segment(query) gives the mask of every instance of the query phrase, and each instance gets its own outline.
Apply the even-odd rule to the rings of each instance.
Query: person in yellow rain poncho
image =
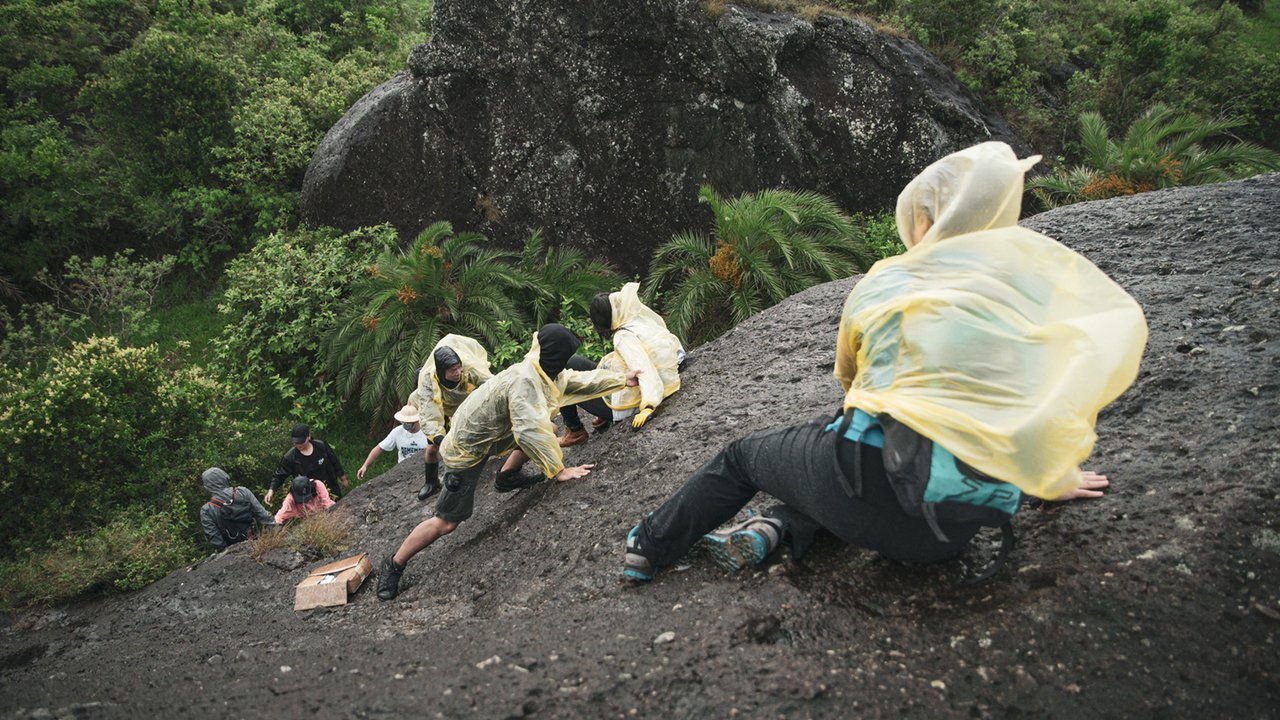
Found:
[[[1017,226],[1024,173],[1038,158],[1019,161],[1006,144],[991,141],[948,156],[925,169],[898,197],[897,226],[908,252],[877,263],[848,295],[838,330],[835,374],[845,393],[839,420],[765,431],[733,442],[695,473],[673,497],[631,531],[627,540],[623,576],[640,581],[679,559],[702,534],[733,518],[759,490],[783,501],[762,515],[704,537],[719,565],[732,569],[760,562],[783,541],[789,542],[794,556],[803,554],[818,527],[897,561],[934,562],[957,556],[982,525],[996,526],[991,517],[1003,517],[1006,543],[996,567],[1012,543],[1007,521],[1024,493],[1052,500],[1100,497],[1108,478],[1078,468],[1092,450],[1097,412],[1125,390],[1135,378],[1148,331],[1139,305],[1092,263],[1050,238]]]
[[[581,407],[596,417],[591,423],[598,432],[604,430],[614,420],[631,418],[633,429],[643,426],[661,402],[680,388],[679,372],[685,353],[679,339],[668,330],[662,317],[641,302],[638,296],[639,283],[626,283],[618,292],[596,294],[591,301],[589,312],[594,329],[601,336],[612,341],[615,349],[601,360],[599,367],[618,370],[641,369],[640,384],[634,388],[625,388],[600,400],[583,403]],[[589,438],[574,404],[560,408],[566,431],[559,441],[562,448],[583,443]],[[569,362],[569,369],[588,370],[597,366],[588,359],[575,355]]]
[[[511,452],[497,481],[499,491],[518,489],[547,478],[562,482],[587,476],[594,465],[565,467],[551,419],[561,405],[601,396],[635,384],[641,371],[621,372],[603,369],[581,373],[565,368],[580,342],[562,325],[549,324],[540,329],[525,359],[499,373],[466,398],[458,409],[439,449],[445,466],[444,488],[437,502],[435,516],[417,525],[394,554],[381,563],[378,598],[390,601],[399,593],[399,581],[408,560],[472,516],[476,485],[487,458]],[[518,480],[519,466],[525,458],[532,458],[544,475]]]
[[[424,486],[419,490],[418,499],[424,502],[440,489],[438,478],[439,448],[445,434],[448,422],[465,399],[479,387],[492,378],[487,352],[479,342],[467,336],[448,334],[441,338],[434,347],[429,360],[420,371],[418,388],[409,396],[407,404],[417,408],[420,419],[420,429],[429,441],[424,453],[425,469]]]

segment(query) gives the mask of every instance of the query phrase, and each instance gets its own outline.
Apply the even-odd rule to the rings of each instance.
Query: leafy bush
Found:
[[[860,214],[853,215],[853,219],[855,223],[863,226],[863,242],[870,252],[874,259],[878,260],[902,254],[906,249],[897,231],[895,214],[891,212],[884,212],[867,217]]]
[[[867,267],[871,259],[852,220],[840,212],[833,202],[817,193],[771,190],[724,200],[709,186],[703,186],[698,198],[712,210],[713,226],[711,235],[695,232],[678,234],[656,251],[645,286],[646,301],[651,303],[663,291],[665,317],[672,332],[694,345],[711,340],[741,321],[799,291],[819,283],[847,276]]]
[[[37,549],[66,532],[84,533],[113,523],[123,508],[138,506],[183,513],[192,518],[205,498],[197,477],[206,466],[219,465],[236,477],[267,477],[276,458],[272,434],[229,413],[227,402],[229,389],[208,377],[200,368],[168,368],[156,348],[122,348],[114,338],[93,338],[52,359],[44,370],[0,368],[0,441],[7,450],[0,458],[0,493],[7,498],[6,510],[0,517],[0,556]]]
[[[1227,140],[1208,145],[1211,139],[1223,137],[1242,122],[1235,120],[1204,120],[1157,104],[1132,123],[1122,139],[1111,139],[1108,126],[1098,113],[1083,113],[1080,118],[1080,138],[1084,164],[1030,180],[1027,185],[1043,203],[1051,207],[1078,201],[1102,199],[1168,187],[1203,184],[1250,176],[1263,171],[1280,169],[1280,154],[1249,143]]]
[[[0,218],[0,272],[27,289],[39,268],[58,264],[70,254],[93,255],[127,247],[178,253],[180,262],[203,269],[228,251],[241,249],[258,234],[290,230],[296,225],[299,180],[319,140],[355,100],[402,68],[408,50],[428,37],[430,0],[363,0],[353,3],[264,0],[230,3],[145,3],[134,0],[16,0],[0,8],[0,83],[6,104],[0,110]]]
[[[332,389],[316,379],[323,374],[319,350],[324,337],[337,322],[337,308],[345,301],[359,269],[369,267],[377,255],[395,244],[395,231],[387,225],[342,234],[330,229],[273,234],[259,241],[252,250],[229,263],[226,272],[227,287],[217,310],[228,322],[215,344],[215,364],[245,395],[259,397],[272,393],[293,403],[296,410],[332,411],[323,401]]]
[[[199,555],[185,536],[189,520],[177,513],[159,513],[142,506],[121,510],[106,526],[84,533],[61,538],[48,549],[28,553],[17,559],[0,561],[0,609],[11,611],[66,601],[97,592],[126,591],[140,588],[162,577],[171,570],[195,559]]]

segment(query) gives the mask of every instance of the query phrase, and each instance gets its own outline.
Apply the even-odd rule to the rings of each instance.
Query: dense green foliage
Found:
[[[282,0],[143,2],[135,0],[15,0],[0,7],[0,79],[5,107],[0,112],[0,225],[0,274],[28,286],[41,268],[72,253],[91,254],[132,246],[149,255],[175,251],[192,266],[202,266],[223,251],[244,248],[247,236],[293,228],[302,173],[322,135],[357,98],[401,68],[409,47],[426,39],[430,0],[367,0],[351,3]]]
[[[1225,141],[1207,145],[1208,139],[1222,136],[1240,125],[1240,120],[1203,121],[1191,115],[1180,115],[1161,105],[1156,105],[1130,125],[1123,138],[1112,140],[1108,126],[1098,113],[1083,113],[1080,119],[1083,162],[1069,169],[1059,169],[1055,174],[1031,179],[1026,185],[1048,206],[1127,195],[1161,188],[1219,182],[1280,169],[1280,154],[1250,143]]]
[[[170,368],[155,347],[123,348],[112,338],[93,338],[52,359],[44,370],[2,368],[0,374],[0,441],[7,450],[0,458],[0,492],[6,499],[6,510],[0,518],[0,554],[37,549],[51,539],[108,525],[126,508],[172,510],[193,520],[204,491],[193,481],[205,467],[220,465],[235,477],[263,476],[274,464],[275,451],[263,443],[275,436],[238,417],[229,407],[229,389],[197,368]]]
[[[859,229],[831,200],[817,193],[769,190],[725,200],[709,186],[702,186],[698,199],[710,207],[714,221],[711,233],[689,232],[678,234],[656,251],[643,291],[650,302],[665,291],[662,306],[671,331],[693,345],[715,338],[741,321],[799,291],[819,283],[845,277],[869,266],[871,257],[861,241]]]
[[[889,26],[899,28],[934,52],[1026,135],[1038,151],[1055,154],[1068,142],[1076,117],[1083,111],[1096,111],[1113,124],[1125,126],[1159,102],[1178,112],[1213,117],[1223,114],[1240,119],[1242,137],[1271,147],[1280,142],[1280,55],[1266,34],[1257,34],[1239,3],[1183,0],[832,0],[833,6],[868,15]],[[1245,9],[1260,11],[1262,2],[1250,2]]]
[[[330,381],[323,374],[320,346],[337,321],[337,313],[359,275],[359,268],[367,268],[380,253],[392,251],[396,234],[387,225],[344,234],[329,230],[276,233],[263,238],[252,249],[232,261],[226,269],[226,287],[217,311],[228,321],[214,344],[218,370],[255,400],[262,401],[270,397],[290,403],[294,420],[310,422],[334,412],[338,403]]]

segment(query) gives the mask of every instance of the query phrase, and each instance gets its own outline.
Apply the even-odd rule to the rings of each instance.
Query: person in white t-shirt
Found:
[[[421,429],[419,410],[412,405],[406,405],[393,417],[400,422],[379,444],[374,446],[357,472],[357,477],[362,480],[370,465],[384,452],[398,451],[398,462],[402,462],[411,456],[420,452],[428,446],[429,440]],[[438,484],[429,492],[428,497],[438,491]]]

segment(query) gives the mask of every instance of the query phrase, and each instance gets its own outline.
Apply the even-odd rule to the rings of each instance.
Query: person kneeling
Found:
[[[294,478],[290,492],[286,495],[281,507],[275,516],[275,521],[280,524],[290,519],[303,519],[328,508],[336,503],[331,499],[326,485],[321,481],[308,478],[300,475]]]

